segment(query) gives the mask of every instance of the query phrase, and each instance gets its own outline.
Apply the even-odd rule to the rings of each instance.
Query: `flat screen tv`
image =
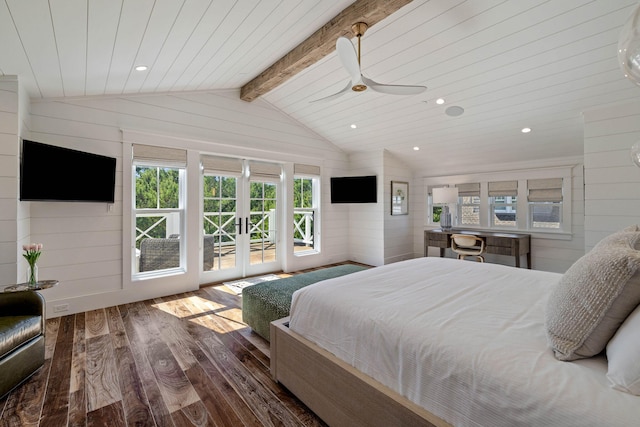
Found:
[[[114,158],[27,140],[23,140],[20,173],[20,200],[27,201],[58,201],[99,202],[114,203],[116,158]]]
[[[352,176],[350,177],[331,177],[331,203],[377,203],[377,176]]]

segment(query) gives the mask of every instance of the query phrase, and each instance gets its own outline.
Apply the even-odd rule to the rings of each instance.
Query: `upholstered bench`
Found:
[[[243,321],[249,325],[254,331],[268,341],[270,340],[270,322],[288,316],[290,311],[292,295],[295,291],[316,282],[356,272],[368,268],[362,266],[347,264],[301,274],[286,278],[263,282],[243,289],[242,294],[242,309]]]

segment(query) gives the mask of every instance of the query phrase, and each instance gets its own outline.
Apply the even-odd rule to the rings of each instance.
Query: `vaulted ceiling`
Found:
[[[362,38],[362,74],[381,83],[428,86],[428,90],[419,95],[397,96],[371,92],[350,92],[330,102],[310,102],[341,90],[350,80],[335,51],[314,58],[308,66],[259,97],[347,152],[385,149],[424,174],[433,175],[482,170],[482,166],[552,158],[583,155],[582,111],[640,97],[640,88],[624,78],[615,58],[619,31],[638,3],[632,0],[412,0],[369,28]],[[0,0],[0,75],[18,75],[32,98],[47,98],[226,89],[240,89],[351,5],[352,0],[28,0]],[[446,115],[446,108],[459,105],[465,112],[459,116]],[[147,71],[134,71],[136,65],[148,65]],[[533,130],[523,135],[524,126]]]

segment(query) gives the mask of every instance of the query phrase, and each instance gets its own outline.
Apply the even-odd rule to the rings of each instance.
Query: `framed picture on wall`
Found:
[[[408,215],[408,182],[395,181],[391,181],[391,215]]]

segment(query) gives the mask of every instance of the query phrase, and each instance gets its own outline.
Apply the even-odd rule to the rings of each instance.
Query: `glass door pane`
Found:
[[[253,265],[274,262],[277,260],[277,211],[276,207],[277,184],[263,181],[251,181],[250,186],[250,211],[249,215],[250,257],[250,264]]]
[[[205,271],[236,268],[238,262],[237,257],[238,246],[237,233],[237,178],[225,176],[214,176],[206,175],[204,179],[203,191],[204,195],[203,222],[204,233],[203,240],[203,267]]]

